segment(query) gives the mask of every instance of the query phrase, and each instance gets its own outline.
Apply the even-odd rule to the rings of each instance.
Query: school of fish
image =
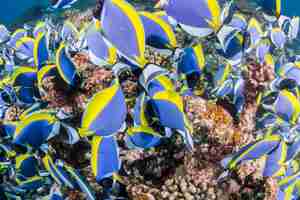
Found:
[[[34,193],[41,199],[57,200],[67,198],[60,188],[65,187],[82,191],[87,199],[122,199],[115,196],[101,197],[96,195],[78,169],[53,156],[53,150],[48,141],[62,134],[66,134],[63,142],[72,146],[81,140],[88,140],[91,146],[90,163],[93,175],[99,184],[106,179],[112,180],[111,190],[123,183],[119,172],[122,168],[117,137],[120,132],[126,132],[124,141],[129,149],[148,149],[158,147],[163,139],[178,133],[189,151],[193,151],[193,129],[185,113],[184,97],[196,95],[213,100],[224,99],[233,106],[236,119],[243,112],[245,101],[245,79],[243,75],[249,58],[255,59],[257,63],[264,64],[273,67],[276,77],[256,99],[259,107],[256,119],[256,141],[248,144],[221,161],[224,171],[220,179],[230,176],[230,172],[246,161],[263,157],[266,159],[263,177],[276,177],[279,187],[277,200],[295,200],[300,198],[300,119],[300,58],[295,47],[299,41],[299,32],[300,18],[296,16],[288,16],[281,10],[282,0],[261,0],[256,10],[249,14],[244,14],[234,0],[221,3],[217,0],[160,0],[152,11],[139,11],[125,0],[105,0],[100,15],[79,29],[68,20],[58,24],[47,18],[38,22],[34,25],[10,31],[4,25],[0,25],[0,115],[1,119],[0,132],[0,174],[7,180],[0,184],[0,199],[27,199]],[[49,95],[42,82],[49,77],[55,77],[56,81],[69,93],[80,91],[82,86],[82,79],[71,56],[75,52],[83,52],[87,54],[91,63],[98,67],[105,67],[113,72],[114,79],[109,87],[93,94],[81,116],[81,122],[75,126],[68,123],[70,117],[59,108],[50,110],[42,97]],[[129,112],[126,99],[121,84],[127,73],[135,75],[139,89],[134,108]],[[168,68],[149,63],[145,55],[146,47],[150,47],[169,58],[172,62]],[[5,112],[12,106],[17,106],[24,110],[17,120],[9,121],[4,119]],[[192,39],[189,43],[181,48],[175,35],[179,28]],[[60,0],[53,8],[70,8],[75,1]],[[127,120],[129,114],[134,122],[130,125]],[[196,83],[200,81],[204,87],[198,88]],[[211,41],[209,47],[212,51],[208,52],[207,41]]]

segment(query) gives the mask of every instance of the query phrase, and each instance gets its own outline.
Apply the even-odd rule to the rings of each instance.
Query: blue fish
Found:
[[[21,37],[17,42],[15,47],[16,51],[16,55],[19,59],[24,60],[28,61],[27,62],[30,66],[34,66],[33,52],[34,46],[34,39],[29,37]]]
[[[140,126],[141,127],[136,127],[130,128],[127,132],[127,134],[125,140],[127,144],[129,147],[132,146],[135,148],[147,149],[150,148],[154,147],[160,144],[162,136],[154,131],[153,128]]]
[[[205,1],[193,0],[187,4],[180,0],[171,0],[166,2],[162,0],[158,3],[157,7],[162,7],[166,11],[168,15],[175,19],[185,31],[194,36],[203,37],[208,35],[219,30],[222,24],[221,17],[221,9],[218,0]]]
[[[285,45],[286,41],[286,37],[284,33],[280,28],[273,28],[271,31],[271,35],[270,37],[272,42],[275,46],[275,47],[279,49],[283,49]]]
[[[78,86],[79,80],[80,79],[75,66],[71,59],[68,56],[66,51],[66,47],[64,43],[61,43],[60,47],[59,48],[56,53],[56,64],[60,77],[69,85],[74,88]]]
[[[227,157],[221,161],[222,166],[226,169],[232,169],[236,168],[236,166],[244,162],[245,161],[257,159],[263,156],[268,154],[274,150],[277,147],[281,140],[281,137],[278,135],[269,135],[271,136],[267,136],[264,138],[251,143],[243,147],[237,152],[232,155]]]
[[[74,181],[75,183],[76,181],[77,188],[81,189],[81,191],[85,193],[87,199],[90,200],[95,200],[96,198],[94,193],[87,183],[85,179],[79,174],[78,170],[74,169],[74,168],[67,164],[62,161],[62,164],[64,168],[70,175]]]
[[[245,31],[247,29],[248,25],[246,18],[243,14],[239,13],[235,13],[235,15],[234,13],[231,20],[228,24],[228,26],[230,26],[234,28],[236,28],[242,31]]]
[[[145,57],[145,43],[146,43],[144,27],[139,15],[133,6],[123,0],[105,0],[101,17],[101,22],[105,36],[112,45],[116,47],[119,52],[124,56],[142,68],[143,68],[146,63]]]
[[[245,40],[244,35],[241,31],[235,28],[233,28],[229,26],[223,26],[223,27],[218,33],[218,38],[221,44],[222,48],[218,50],[218,53],[226,58],[231,65],[235,66],[240,64],[244,55]]]
[[[44,33],[39,33],[36,39],[35,38],[34,47],[34,63],[38,70],[39,69],[40,69],[45,65],[49,58],[48,46],[47,43],[46,34]]]
[[[253,49],[254,49],[257,44],[259,43],[262,38],[264,34],[263,29],[262,31],[262,26],[261,24],[256,18],[252,17],[248,23],[248,26],[247,31],[249,35],[250,39],[250,44],[247,50],[247,52],[249,52]]]
[[[46,154],[42,159],[43,165],[48,172],[49,172],[51,176],[55,181],[57,183],[62,186],[66,186],[72,189],[74,189],[76,188],[75,183],[64,167],[57,159],[57,162],[54,162],[52,158],[49,154]]]
[[[55,116],[49,113],[45,112],[36,112],[31,114],[17,124],[15,131],[13,142],[15,144],[17,144],[23,146],[29,145],[34,148],[36,149],[40,148],[41,145],[45,143],[51,138],[58,134],[59,128],[59,123]]]
[[[106,41],[104,37],[100,32],[99,30],[92,30],[87,33],[85,38],[87,43],[88,51],[90,59],[93,64],[98,65],[107,64],[112,65],[116,64],[117,60],[117,52],[116,48],[111,45]]]
[[[31,154],[27,153],[28,154],[23,154],[19,155],[16,157],[16,161],[15,166],[18,174],[20,174],[24,177],[32,177],[38,174],[38,160],[33,156],[35,155]]]
[[[274,66],[274,61],[273,57],[271,53],[271,45],[269,40],[261,40],[258,45],[256,49],[256,56],[260,64],[267,64],[269,66]]]
[[[154,112],[156,117],[159,119],[159,123],[164,127],[177,130],[183,137],[185,143],[190,150],[193,149],[192,131],[193,131],[185,115],[183,102],[181,96],[177,93],[173,91],[162,91],[154,94],[154,95],[149,101],[150,104]]]
[[[116,134],[122,127],[126,119],[127,111],[124,95],[120,87],[119,83],[116,82],[110,87],[99,92],[94,95],[88,104],[82,118],[81,124],[80,135],[83,136],[93,135],[95,134],[101,136],[110,136]]]
[[[205,57],[202,46],[201,44],[198,44],[194,46],[189,48],[185,48],[182,56],[179,60],[178,65],[178,72],[181,73],[188,75],[194,73],[201,75],[205,66],[206,62]]]
[[[16,45],[17,41],[23,37],[27,36],[27,31],[24,29],[17,29],[11,36],[9,41],[7,43],[8,46],[12,48],[14,48]]]
[[[119,156],[119,148],[115,139],[114,136],[106,137],[97,136],[93,136],[92,145],[92,150],[91,163],[92,171],[96,178],[97,182],[99,182],[103,179],[106,178],[111,177],[120,170],[121,166],[121,162]]]
[[[171,25],[166,22],[162,19],[157,16],[156,15],[149,12],[140,12],[139,14],[142,21],[144,27],[146,40],[146,44],[156,48],[159,49],[175,49],[177,46],[177,42],[176,37]]]
[[[175,91],[175,87],[171,79],[165,75],[158,75],[148,82],[146,86],[146,91],[147,91],[149,96],[152,97],[157,93],[159,92],[166,91]]]
[[[278,144],[277,148],[268,154],[267,157],[265,164],[265,167],[263,172],[263,176],[265,177],[278,176],[283,174],[284,172],[284,165],[286,161],[287,155],[287,144],[283,141],[282,141]]]
[[[19,67],[15,69],[11,77],[11,84],[14,86],[33,87],[34,87],[37,80],[37,73],[36,69],[35,69],[31,67]]]

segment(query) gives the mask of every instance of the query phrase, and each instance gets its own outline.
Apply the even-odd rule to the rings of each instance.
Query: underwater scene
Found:
[[[296,0],[2,0],[0,8],[0,200],[300,200],[300,1]]]

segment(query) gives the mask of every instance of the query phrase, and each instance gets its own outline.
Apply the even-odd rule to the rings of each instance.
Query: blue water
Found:
[[[300,16],[300,1],[298,0],[281,0],[281,14],[287,16],[291,17],[296,16]],[[249,6],[249,9],[256,10],[254,9],[258,6],[262,6],[262,7],[266,6],[265,9],[271,9],[267,11],[273,10],[272,11],[273,14],[275,12],[274,7],[275,9],[275,4],[276,0],[236,0],[236,1],[241,3],[241,1],[243,5],[247,7]]]
[[[298,0],[282,0],[282,14],[288,16],[292,17],[293,16],[300,16],[300,1]]]
[[[0,24],[3,24],[9,27],[14,27],[21,26],[25,23],[30,21],[39,19],[44,15],[46,14],[47,7],[48,9],[51,4],[51,0],[1,0],[0,11]],[[94,5],[95,5],[96,0],[77,0],[79,1],[74,4],[74,8],[85,9]]]
[[[0,8],[0,23],[5,25],[8,26],[13,26],[18,24],[35,18],[41,15],[42,10],[46,8],[50,5],[48,0],[2,0]]]

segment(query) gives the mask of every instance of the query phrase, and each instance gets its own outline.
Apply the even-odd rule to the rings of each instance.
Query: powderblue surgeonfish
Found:
[[[132,5],[124,0],[105,0],[101,17],[101,22],[105,36],[110,43],[117,48],[118,52],[127,58],[139,65],[139,67],[143,68],[146,62],[145,59],[145,31],[141,20],[139,15]]]
[[[245,102],[245,81],[243,77],[239,77],[238,79],[234,79],[233,94],[233,103],[235,107],[236,111],[238,114],[242,112]]]
[[[27,36],[27,31],[24,29],[18,29],[11,35],[10,39],[7,43],[7,45],[13,48],[16,46],[17,41],[23,37]]]
[[[23,189],[28,191],[32,190],[33,191],[38,189],[42,187],[45,183],[43,177],[41,177],[37,175],[37,176],[27,178],[21,177],[20,178],[16,180],[19,189]]]
[[[172,26],[154,14],[149,12],[140,12],[139,14],[142,21],[145,32],[146,42],[147,45],[154,47],[158,49],[175,49],[177,46],[177,42],[174,31],[173,32]]]
[[[279,185],[279,193],[277,197],[280,200],[290,200],[298,199],[296,198],[300,195],[299,191],[300,179],[300,172],[298,168],[298,171],[291,174],[280,179],[278,183]]]
[[[175,87],[171,79],[167,76],[162,74],[163,75],[158,75],[154,77],[146,83],[146,88],[145,88],[148,93],[149,96],[152,97],[158,92],[167,91],[175,91]]]
[[[8,138],[13,138],[14,133],[16,128],[16,122],[5,122],[1,127],[0,132],[1,130],[0,135],[3,139]]]
[[[48,154],[47,154],[42,158],[42,162],[45,169],[49,172],[51,177],[55,180],[56,183],[62,186],[66,186],[72,189],[75,189],[75,183],[64,167],[62,163],[59,162],[59,160],[54,161],[50,155]]]
[[[154,112],[156,117],[159,119],[159,123],[164,127],[165,127],[176,130],[182,135],[185,143],[190,150],[193,149],[193,142],[191,134],[192,134],[192,129],[185,115],[184,111],[184,107],[182,98],[179,94],[174,91],[161,91],[154,94],[149,101],[150,104]]]
[[[213,80],[215,87],[211,92],[212,95],[218,98],[222,98],[229,97],[231,101],[235,108],[236,114],[240,114],[243,109],[245,102],[245,81],[243,77],[241,76],[232,75],[231,73],[233,70],[232,66],[228,63],[220,65],[214,75]]]
[[[121,161],[119,157],[119,151],[116,139],[112,136],[107,137],[97,136],[93,136],[92,142],[91,145],[92,145],[91,162],[92,171],[95,176],[97,181],[100,182],[102,179],[111,177],[119,171],[121,167]]]
[[[39,176],[38,161],[36,157],[32,154],[28,153],[25,154],[22,154],[17,156],[15,160],[15,165],[17,174],[16,175],[16,181],[19,186],[24,189],[29,189],[33,190],[43,186],[44,181],[43,178]]]
[[[41,111],[43,112],[35,112],[29,115],[18,123],[16,127],[14,136],[13,143],[22,146],[26,146],[28,145],[33,148],[38,149],[41,145],[45,143],[50,139],[59,133],[59,123],[55,116],[52,114],[47,112]]]
[[[278,27],[282,30],[285,35],[288,35],[291,27],[291,18],[290,18],[286,16],[280,16],[278,20]]]
[[[139,82],[143,87],[145,90],[149,92],[149,86],[148,86],[153,80],[158,78],[160,75],[167,76],[168,73],[166,69],[164,69],[154,64],[148,64],[143,70],[143,71],[139,78]],[[168,83],[168,81],[166,83],[162,83],[166,81],[161,80],[157,85],[160,87],[165,89],[173,87]],[[163,79],[165,79],[164,77]]]
[[[267,158],[265,163],[265,167],[263,172],[263,176],[265,177],[278,176],[282,175],[284,172],[284,166],[286,161],[287,155],[287,150],[288,146],[286,142],[282,140],[274,150],[267,154]]]
[[[261,40],[257,46],[256,51],[256,58],[257,58],[259,63],[262,64],[266,64],[270,66],[274,66],[274,61],[270,51],[271,51],[271,45],[269,40],[265,39],[263,40]]]
[[[233,81],[230,77],[230,74],[232,70],[232,66],[228,63],[226,64],[224,64],[220,65],[215,73],[213,78],[213,82],[215,86],[215,89],[211,92],[213,93],[218,97],[223,97],[231,93],[233,88]]]
[[[297,96],[291,92],[285,89],[279,92],[277,97],[273,103],[271,104],[267,104],[262,103],[262,106],[267,109],[276,114],[286,121],[291,123],[292,124],[298,123],[297,122],[299,117],[300,111],[300,102]]]
[[[87,183],[85,179],[79,174],[78,170],[74,169],[74,168],[67,164],[62,161],[63,164],[65,169],[72,177],[77,186],[81,191],[85,193],[86,198],[89,200],[96,200],[96,198],[94,192]]]
[[[99,30],[91,29],[93,30],[88,31],[85,38],[87,43],[88,51],[89,56],[92,63],[96,65],[107,64],[112,65],[116,64],[117,60],[117,51],[115,47],[114,47],[106,41],[104,37]]]
[[[226,169],[230,170],[236,168],[236,166],[246,161],[251,160],[257,159],[263,156],[268,154],[274,150],[277,147],[281,140],[281,137],[278,135],[270,135],[263,138],[249,144],[243,147],[237,152],[232,155],[227,157],[221,161],[222,166]]]
[[[239,13],[235,13],[232,17],[231,21],[227,25],[238,29],[242,31],[245,31],[247,28],[248,24],[246,18],[243,14]]]
[[[17,156],[16,159],[16,168],[18,172],[19,173],[26,177],[30,177],[35,176],[38,172],[38,161],[34,156],[33,154],[28,153],[26,154],[22,154]]]
[[[59,48],[56,53],[56,65],[60,76],[65,82],[66,83],[72,87],[75,88],[79,82],[79,76],[77,72],[76,68],[73,62],[69,57],[67,54],[66,49],[66,47],[64,43],[61,43],[60,47]]]
[[[219,30],[222,24],[221,17],[221,9],[218,1],[216,0],[204,1],[206,0],[191,0],[187,5],[184,1],[178,0],[173,0],[165,1],[161,0],[156,7],[162,7],[166,11],[168,15],[176,20],[185,31],[194,36],[203,37],[208,35]]]
[[[37,92],[37,88],[33,87],[19,86],[20,87],[15,87],[15,93],[17,97],[18,103],[23,104],[32,104],[37,101],[38,97],[39,99],[39,94]]]
[[[288,63],[281,65],[280,66],[276,68],[276,72],[279,77],[283,79],[290,79],[294,80],[297,84],[298,85],[300,85],[300,63],[296,62],[294,63]]]
[[[14,158],[16,155],[16,153],[13,148],[12,145],[6,144],[0,144],[1,160],[1,162],[4,158],[4,157],[1,156],[5,155],[5,158],[10,158]]]
[[[35,101],[35,97],[39,97],[36,91],[37,76],[36,69],[35,69],[31,67],[17,67],[11,77],[11,83],[15,90],[16,97],[17,97],[21,104],[22,103],[26,103],[30,104],[34,102]]]
[[[14,86],[34,87],[35,83],[37,80],[37,76],[36,69],[35,69],[31,67],[19,67],[15,69],[11,77],[11,84]]]
[[[27,63],[31,65],[32,66],[34,66],[33,54],[34,44],[34,39],[29,37],[22,37],[17,41],[15,49],[16,49],[16,55],[19,59],[23,60],[27,60]]]
[[[35,66],[39,69],[42,68],[43,65],[45,65],[49,58],[48,46],[47,43],[46,34],[44,33],[39,33],[36,39],[35,38],[34,47],[34,62]]]
[[[157,16],[163,20],[167,23],[171,25],[174,30],[178,24],[177,25],[176,19],[175,21],[172,17],[168,16],[168,14],[164,11],[157,11],[152,13]]]
[[[125,139],[127,146],[137,148],[146,149],[154,147],[160,144],[162,136],[156,132],[151,128],[150,127],[146,127],[140,126],[141,127],[136,127],[130,128],[127,132],[126,138]]]
[[[12,104],[16,103],[17,99],[15,90],[14,89],[11,85],[5,85],[7,86],[3,86],[0,91],[0,104],[1,106],[5,106],[12,105]]]
[[[205,66],[206,62],[202,46],[201,44],[198,44],[194,46],[189,48],[185,48],[182,56],[179,60],[178,65],[178,72],[181,73],[188,75],[194,73],[201,75]]]
[[[250,41],[250,45],[246,52],[248,52],[254,48],[256,47],[256,46],[260,41],[264,35],[261,23],[255,18],[253,17],[249,20],[248,25],[247,32],[249,33]]]
[[[300,151],[300,139],[298,138],[296,138],[287,148],[287,152],[286,161],[288,162],[294,160],[299,153]],[[297,132],[298,133],[299,131],[299,126]]]
[[[112,86],[101,91],[95,94],[89,102],[83,115],[81,123],[81,127],[80,132],[81,136],[86,136],[95,134],[99,136],[110,136],[117,133],[123,126],[127,114],[127,110],[124,95],[120,87],[119,83],[115,82]]]
[[[52,158],[49,154],[47,154],[43,157],[42,161],[45,168],[50,174],[50,175],[55,181],[58,185],[62,186],[66,186],[70,188],[71,189],[80,189],[85,195],[86,199],[91,200],[95,200],[94,192],[91,189],[86,182],[81,176],[76,169],[75,169],[63,161],[58,159],[57,158],[54,162]],[[63,196],[62,195],[59,190],[58,192],[56,188],[51,188],[55,190],[56,191],[51,191],[50,195],[52,198],[55,193],[59,196]]]
[[[286,42],[286,37],[285,35],[280,28],[274,28],[271,30],[270,37],[272,42],[275,46],[275,47],[279,49],[283,49],[284,46]]]
[[[235,66],[241,63],[242,59],[244,55],[244,41],[245,43],[244,34],[238,29],[234,28],[230,26],[223,26],[223,27],[218,33],[218,37],[222,47],[223,48],[218,51],[220,55],[224,56],[231,65]]]

